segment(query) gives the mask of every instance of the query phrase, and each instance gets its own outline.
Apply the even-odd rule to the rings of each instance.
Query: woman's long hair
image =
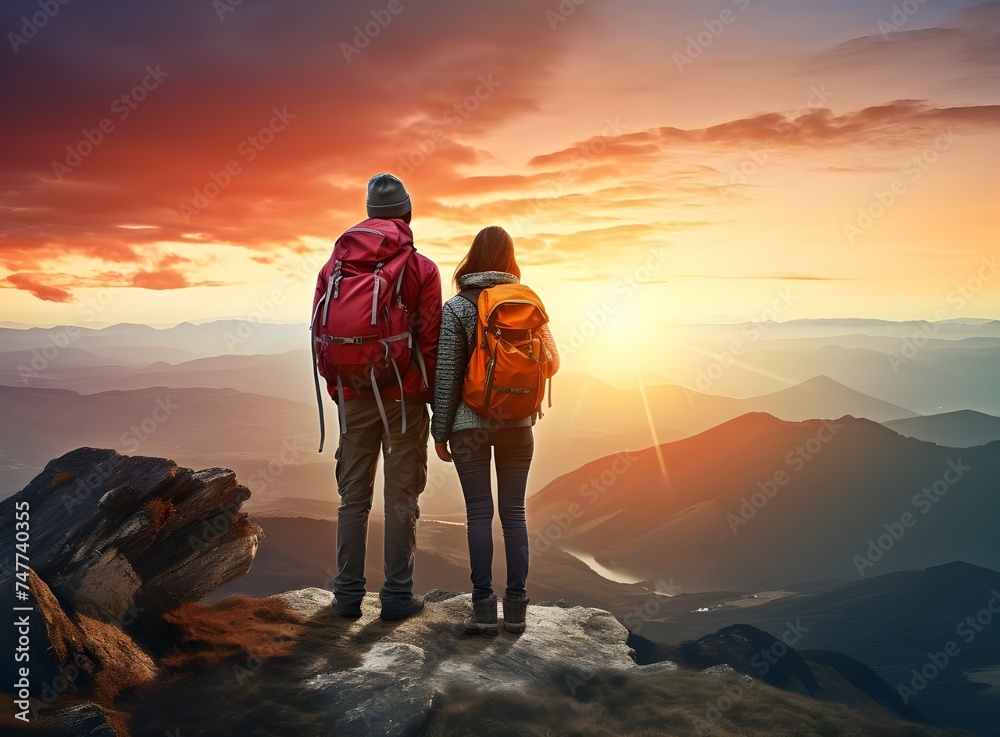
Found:
[[[488,271],[497,271],[509,273],[520,279],[520,270],[515,258],[513,243],[509,234],[501,226],[488,226],[480,231],[474,239],[469,251],[456,268],[453,280],[457,289],[458,279],[468,274]]]

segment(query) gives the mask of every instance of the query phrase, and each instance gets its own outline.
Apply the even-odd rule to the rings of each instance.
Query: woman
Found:
[[[528,539],[525,515],[525,489],[534,447],[532,428],[536,415],[517,420],[503,420],[479,414],[462,401],[462,389],[477,323],[477,309],[473,298],[481,289],[503,284],[519,284],[520,271],[516,262],[511,238],[502,227],[492,226],[483,229],[475,238],[467,255],[455,270],[456,287],[470,296],[455,295],[443,305],[433,400],[432,434],[437,455],[446,462],[455,462],[466,503],[474,614],[464,622],[466,631],[487,634],[498,633],[497,602],[492,583],[493,538],[492,523],[494,510],[491,483],[491,451],[496,467],[498,508],[504,535],[507,575],[503,612],[506,631],[524,632],[527,603]],[[537,333],[552,364],[552,374],[558,367],[558,353],[547,324]]]

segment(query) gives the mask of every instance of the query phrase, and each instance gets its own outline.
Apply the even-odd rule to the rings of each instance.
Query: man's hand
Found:
[[[453,455],[449,451],[447,442],[435,442],[435,450],[438,457],[443,461],[449,463],[453,461]]]

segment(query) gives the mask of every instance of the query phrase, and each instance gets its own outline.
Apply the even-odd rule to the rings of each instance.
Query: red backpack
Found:
[[[381,231],[361,225],[346,231],[337,241],[327,265],[320,271],[316,292],[323,294],[316,302],[311,323],[311,338],[316,392],[319,406],[321,436],[319,452],[323,449],[325,426],[319,375],[325,377],[330,393],[336,388],[341,432],[346,432],[344,384],[359,392],[373,392],[387,437],[389,433],[388,422],[379,389],[393,382],[398,383],[402,402],[402,377],[415,355],[421,372],[424,387],[429,386],[421,349],[416,346],[400,291],[407,262],[414,251],[412,241],[396,242]],[[406,432],[406,412],[403,404],[402,432]],[[391,445],[387,445],[385,452],[391,452]]]

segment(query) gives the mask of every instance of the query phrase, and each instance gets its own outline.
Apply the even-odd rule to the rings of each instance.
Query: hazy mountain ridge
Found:
[[[1000,443],[968,449],[950,449],[904,437],[877,423],[847,416],[836,421],[785,422],[764,414],[747,414],[695,436],[659,446],[667,473],[664,477],[656,449],[604,457],[556,480],[529,500],[529,523],[536,529],[550,529],[556,546],[594,554],[601,564],[647,579],[672,578],[687,589],[774,589],[796,580],[855,577],[862,573],[921,568],[954,559],[1000,569],[1000,553],[989,521],[1000,517],[1000,500],[994,491],[1000,476]],[[909,512],[913,524],[886,545],[887,551],[868,547]],[[921,489],[943,482],[944,493],[923,497]],[[952,495],[944,479],[958,475]]]
[[[789,420],[854,415],[886,422],[913,416],[914,411],[940,412],[942,407],[1000,412],[1000,385],[993,380],[1000,368],[1000,349],[970,346],[969,341],[1000,340],[983,334],[983,320],[970,324],[944,323],[897,372],[890,364],[887,352],[900,350],[914,324],[883,321],[849,321],[828,337],[808,337],[808,322],[769,324],[765,333],[760,325],[678,326],[664,340],[679,340],[662,371],[675,378],[653,377],[646,389],[655,428],[654,436],[638,389],[616,387],[566,367],[554,381],[555,405],[535,428],[538,447],[529,492],[597,457],[683,438],[747,412],[764,411]],[[0,353],[0,384],[25,387],[67,388],[86,393],[157,386],[234,388],[245,393],[277,396],[311,406],[315,394],[301,325],[224,320],[162,328],[127,325],[80,329],[67,345],[64,328],[0,331],[0,346],[20,350]],[[241,475],[250,476],[249,458],[208,446],[225,464],[236,464]],[[16,458],[9,464],[21,469],[8,490],[27,480],[32,469]],[[893,335],[864,335],[856,331],[857,324],[878,324]],[[747,352],[733,365],[729,345],[735,335]],[[285,492],[285,478],[265,489],[258,484],[256,491],[273,496]],[[328,482],[321,472],[309,475],[311,488],[326,489]],[[316,420],[302,416],[300,433],[315,433]],[[958,330],[978,332],[978,337],[950,335]],[[703,346],[698,353],[684,350],[686,343]],[[190,360],[174,360],[179,350]]]
[[[0,344],[7,350],[41,350],[49,346],[71,346],[85,350],[105,348],[124,348],[139,351],[145,348],[167,348],[202,356],[280,352],[309,347],[308,327],[306,323],[273,323],[247,319],[226,319],[197,324],[185,322],[166,328],[154,328],[146,325],[122,323],[100,328],[66,325],[44,328],[35,327],[22,330],[0,327]]]
[[[904,436],[912,437],[945,446],[954,447],[968,447],[988,444],[1000,439],[1000,417],[969,410],[962,410],[954,412],[888,421],[883,424]]]
[[[234,461],[241,464],[240,472],[250,476],[276,459],[282,463],[272,470],[271,486],[286,482],[296,466],[317,460],[314,444],[318,438],[315,409],[283,399],[223,389],[155,387],[137,390],[115,390],[89,395],[63,389],[0,386],[0,398],[8,419],[0,433],[0,481],[8,495],[37,473],[48,459],[80,446],[106,446],[123,451],[171,457],[189,466]],[[312,485],[320,486],[318,474]]]

